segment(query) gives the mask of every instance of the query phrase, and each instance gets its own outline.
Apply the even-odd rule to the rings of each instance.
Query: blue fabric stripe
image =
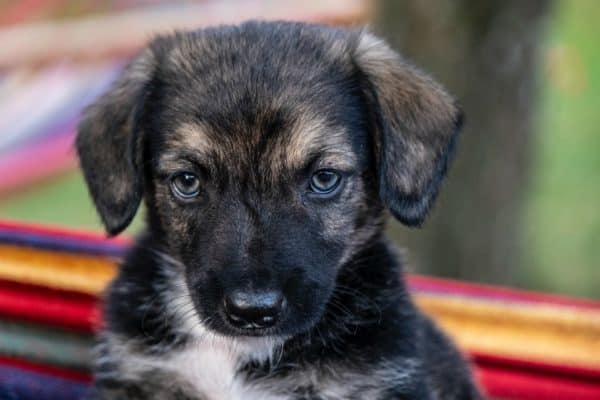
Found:
[[[26,246],[52,250],[56,250],[87,254],[121,257],[124,255],[126,249],[125,245],[112,242],[105,242],[92,240],[78,239],[69,239],[47,235],[12,231],[0,229],[0,243],[15,245]]]
[[[0,400],[82,400],[90,398],[90,385],[88,384],[63,378],[55,377],[40,373],[4,366],[0,366]]]

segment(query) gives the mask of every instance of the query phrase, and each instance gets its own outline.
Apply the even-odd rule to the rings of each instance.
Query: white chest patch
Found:
[[[236,373],[240,365],[250,360],[265,360],[272,356],[272,352],[275,345],[272,340],[247,338],[239,340],[210,335],[202,340],[192,344],[185,349],[172,355],[162,362],[161,368],[170,372],[190,383],[197,390],[200,400],[285,400],[289,397],[271,393],[266,386],[246,382],[243,378]]]
[[[238,344],[228,339],[216,337],[204,340],[171,357],[165,364],[164,368],[169,369],[186,380],[197,389],[202,399],[211,400],[252,400],[256,399],[273,400],[282,400],[282,398],[270,396],[265,390],[247,384],[236,372],[241,363],[248,359],[248,347],[255,347],[250,343]],[[260,353],[262,349],[255,349],[255,353]]]

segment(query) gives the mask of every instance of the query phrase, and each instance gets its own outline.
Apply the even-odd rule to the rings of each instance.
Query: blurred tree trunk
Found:
[[[377,31],[405,56],[435,76],[458,98],[466,113],[466,122],[455,162],[433,212],[422,230],[408,230],[393,222],[390,227],[393,238],[408,248],[410,264],[421,272],[472,280],[511,284],[520,265],[521,248],[528,244],[522,242],[521,212],[528,184],[537,78],[539,71],[538,53],[546,14],[550,10],[548,0],[456,0],[450,1],[428,0],[381,0],[379,4]]]

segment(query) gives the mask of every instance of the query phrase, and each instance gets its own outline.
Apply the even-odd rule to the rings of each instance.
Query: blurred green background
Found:
[[[595,0],[556,1],[544,31],[540,54],[541,58],[539,103],[535,115],[533,142],[532,167],[526,192],[525,210],[517,228],[521,232],[523,261],[515,277],[515,285],[547,291],[594,297],[600,296],[600,37],[600,2]],[[81,175],[77,172],[70,172],[57,178],[0,199],[0,218],[64,225],[99,230],[101,226],[90,202]],[[130,233],[141,226],[139,216]]]
[[[522,228],[525,232],[525,266],[522,279],[537,288],[600,297],[600,44],[600,2],[592,0],[557,1],[547,32],[544,48],[544,76],[538,116],[533,158],[534,165],[527,202],[527,212]]]

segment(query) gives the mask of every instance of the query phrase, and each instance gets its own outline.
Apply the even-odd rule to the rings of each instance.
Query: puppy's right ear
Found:
[[[82,170],[91,196],[107,232],[111,236],[119,233],[128,226],[135,215],[143,194],[143,177],[141,157],[141,138],[142,134],[136,121],[145,100],[148,85],[154,73],[156,61],[151,49],[147,49],[128,65],[121,77],[113,84],[110,90],[84,111],[78,130],[76,145]]]
[[[381,39],[363,31],[359,35],[354,57],[355,62],[366,79],[364,84],[368,105],[375,122],[375,152],[379,178],[380,198],[398,220],[409,226],[418,226],[422,224],[436,197],[453,155],[456,140],[462,125],[463,115],[455,100],[434,80],[407,63]]]

